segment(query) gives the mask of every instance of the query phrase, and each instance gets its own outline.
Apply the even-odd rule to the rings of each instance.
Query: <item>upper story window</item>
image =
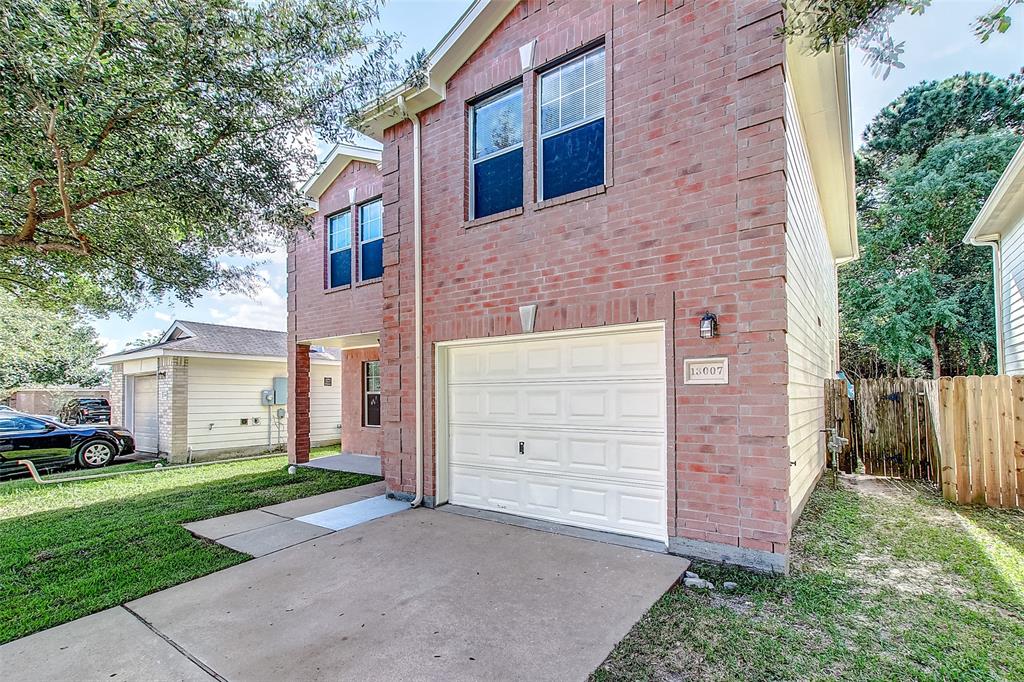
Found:
[[[328,288],[334,288],[351,284],[352,258],[352,238],[351,215],[349,211],[328,218],[328,269],[327,278]]]
[[[479,218],[523,206],[523,141],[522,86],[516,86],[472,106],[471,203],[471,217]]]
[[[555,67],[540,77],[541,98],[539,158],[541,199],[549,199],[603,184],[605,167],[605,51],[603,46]]]
[[[381,277],[383,273],[383,226],[382,201],[378,199],[362,205],[359,209],[360,256],[360,280],[367,280]]]

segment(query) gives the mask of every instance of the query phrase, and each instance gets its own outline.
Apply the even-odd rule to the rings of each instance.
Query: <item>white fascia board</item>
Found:
[[[102,357],[96,360],[96,364],[108,365],[130,361],[164,356],[175,357],[197,358],[267,362],[274,362],[287,363],[287,356],[261,356],[238,354],[192,351],[176,351],[172,349],[152,349],[136,352],[128,352]],[[334,360],[319,358],[310,360],[312,364],[319,364],[334,365],[339,364],[341,360]]]
[[[803,127],[832,255],[837,264],[854,260],[859,256],[857,230],[852,121],[850,102],[848,56],[845,48],[837,48],[827,53],[815,55],[801,45],[791,41],[786,44],[786,76],[792,86]]]
[[[304,212],[311,208],[314,214],[318,208],[318,200],[344,169],[353,161],[361,161],[379,164],[382,158],[382,153],[381,149],[339,143],[335,146],[300,190],[308,202]]]
[[[963,243],[997,241],[1024,218],[1024,143],[1022,143],[1010,161],[964,237]]]
[[[167,341],[173,333],[174,331],[179,329],[191,336],[195,336],[195,333],[179,321],[175,320],[168,328],[160,338],[158,342],[162,343]]]
[[[475,0],[427,57],[426,64],[427,85],[423,86],[400,86],[386,95],[379,101],[364,108],[361,117],[361,132],[379,141],[383,141],[384,131],[405,119],[406,114],[416,114],[444,100],[446,95],[446,83],[454,74],[472,55],[517,4],[519,0]],[[405,100],[405,112],[399,108],[400,98]]]

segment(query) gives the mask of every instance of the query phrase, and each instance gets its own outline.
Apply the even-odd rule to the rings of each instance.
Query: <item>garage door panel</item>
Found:
[[[664,376],[664,345],[662,332],[658,331],[637,332],[534,339],[475,346],[461,346],[450,349],[449,385],[465,382],[480,382],[493,383],[503,381],[578,379],[593,377],[619,376],[636,378],[641,376],[660,379]]]
[[[635,487],[605,482],[570,479],[555,479],[544,475],[519,472],[514,476],[505,472],[482,470],[466,474],[461,467],[452,465],[452,481],[472,481],[477,494],[461,485],[454,485],[450,503],[476,508],[487,509],[528,516],[558,523],[566,523],[592,529],[624,533],[664,541],[665,531],[665,493],[663,487],[653,486],[647,491],[638,491]]]
[[[158,446],[157,379],[154,375],[135,377],[133,389],[133,433],[137,450],[145,452],[158,452]]]
[[[570,383],[516,386],[469,386],[457,385],[450,388],[450,419],[454,423],[520,424],[526,422],[536,425],[555,424],[581,426],[605,426],[627,430],[664,432],[666,401],[663,384],[652,381],[617,381],[579,384]]]
[[[537,473],[563,474],[587,477],[608,477],[624,481],[661,482],[665,477],[664,440],[662,434],[640,434],[584,431],[573,429],[539,429],[475,426],[451,426],[450,430],[449,461],[454,464],[503,468],[512,467]],[[519,452],[519,442],[524,444],[523,453]]]
[[[448,416],[449,502],[518,514],[555,522],[661,540],[666,540],[666,399],[663,331],[647,329],[544,337],[456,346],[448,349]]]

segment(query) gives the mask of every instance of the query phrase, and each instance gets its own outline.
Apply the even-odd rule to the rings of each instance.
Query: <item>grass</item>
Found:
[[[744,679],[749,680],[1024,680],[1024,513],[949,505],[923,487],[883,484],[833,487],[823,481],[815,491],[795,532],[791,574],[786,577],[763,576],[709,564],[696,564],[693,569],[720,588],[712,593],[676,587],[655,604],[592,676],[592,680]],[[739,584],[735,592],[723,593],[720,584],[728,579]]]
[[[197,540],[180,524],[377,481],[376,477],[303,468],[293,475],[286,474],[286,457],[274,457],[133,475],[39,487],[27,480],[0,484],[0,644],[45,629],[245,561],[248,557],[219,545]]]

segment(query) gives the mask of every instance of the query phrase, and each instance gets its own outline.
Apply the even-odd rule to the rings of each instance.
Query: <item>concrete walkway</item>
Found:
[[[343,453],[341,454],[324,456],[313,459],[306,463],[299,465],[305,467],[372,475],[381,477],[381,461],[379,456]]]
[[[383,482],[371,484],[327,493],[187,524],[183,526],[198,537],[219,543],[237,551],[258,557],[340,530],[386,515],[409,509],[408,503],[387,499]]]
[[[5,682],[28,680],[221,680],[266,682],[284,680],[583,680],[643,614],[678,579],[689,563],[682,558],[425,509],[393,514],[298,544],[213,574],[0,647],[0,666]]]

